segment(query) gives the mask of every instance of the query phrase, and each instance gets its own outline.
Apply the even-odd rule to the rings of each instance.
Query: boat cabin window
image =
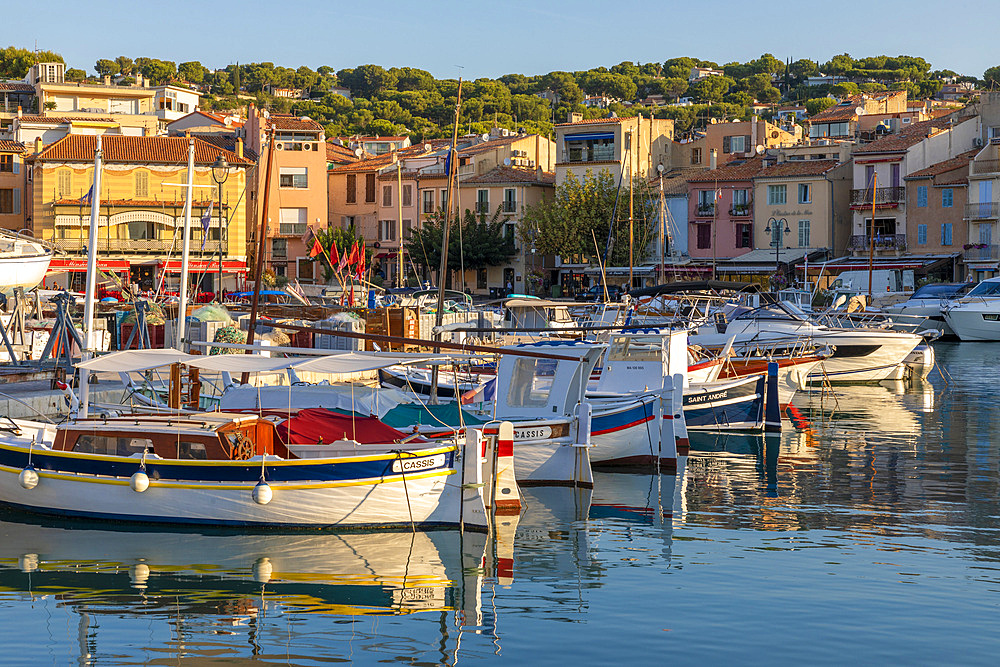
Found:
[[[182,441],[178,443],[177,459],[182,459],[207,460],[207,451],[205,443],[199,442],[192,442]]]
[[[976,296],[1000,296],[1000,281],[995,282],[991,281],[984,281],[978,285],[967,294],[971,297]]]
[[[544,407],[547,403],[554,379],[557,364],[556,360],[521,358],[515,361],[506,403],[511,407]]]
[[[104,455],[123,456],[130,456],[134,454],[141,454],[145,451],[153,452],[153,445],[152,440],[144,438],[109,436],[84,434],[79,436],[73,448],[74,452]]]
[[[929,299],[951,298],[967,291],[972,287],[969,283],[957,284],[941,283],[935,284],[927,284],[917,289],[911,297],[911,299]]]
[[[647,361],[658,362],[662,361],[662,351],[660,343],[624,337],[615,339],[609,351],[609,361]]]

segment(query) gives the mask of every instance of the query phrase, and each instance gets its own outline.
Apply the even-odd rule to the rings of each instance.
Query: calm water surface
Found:
[[[564,489],[526,489],[527,511],[498,532],[496,541],[455,532],[355,534],[136,532],[101,524],[42,523],[20,515],[0,514],[0,626],[3,630],[2,664],[164,664],[255,661],[266,664],[507,662],[511,664],[582,664],[729,661],[745,663],[996,663],[1000,595],[1000,418],[996,401],[1000,345],[967,343],[936,346],[946,380],[936,372],[928,383],[837,388],[835,393],[796,396],[795,427],[774,438],[699,437],[678,476],[597,473],[593,494]]]

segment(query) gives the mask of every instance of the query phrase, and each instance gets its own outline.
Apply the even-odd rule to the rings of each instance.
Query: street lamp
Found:
[[[783,240],[784,234],[789,234],[791,231],[785,218],[777,219],[771,216],[764,231],[767,234],[772,234],[772,239],[771,243],[775,248],[775,271],[774,282],[776,282],[780,269],[780,250],[783,244]]]
[[[220,305],[223,301],[222,295],[223,263],[223,237],[224,233],[223,222],[223,210],[222,187],[229,177],[229,165],[222,154],[219,154],[216,160],[212,166],[212,176],[218,187],[218,197],[219,207],[218,211],[219,219],[219,257],[218,276],[219,278],[217,291]]]

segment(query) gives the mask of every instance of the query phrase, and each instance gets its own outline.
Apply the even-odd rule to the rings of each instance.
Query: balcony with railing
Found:
[[[1000,160],[996,159],[977,159],[972,162],[972,174],[993,174],[1000,173]]]
[[[1000,219],[1000,202],[978,202],[965,204],[965,220],[985,220]]]
[[[984,244],[966,244],[963,249],[962,255],[963,261],[983,261],[996,260],[1000,259],[1000,245]]]
[[[610,162],[617,161],[615,145],[612,143],[605,145],[600,145],[589,147],[572,148],[562,151],[560,155],[560,162],[565,163]]]
[[[905,187],[886,187],[874,189],[874,202],[872,188],[862,189],[851,189],[851,207],[879,206],[885,207],[899,204],[903,202],[905,198]]]
[[[279,228],[278,232],[280,236],[295,236],[299,237],[304,236],[308,228],[308,223],[283,223],[279,223]]]
[[[734,203],[729,210],[729,215],[732,217],[752,217],[753,213],[753,207],[752,203]]]
[[[874,238],[874,250],[905,250],[907,246],[905,234],[876,234]],[[853,235],[848,245],[848,249],[854,251],[868,251],[872,246],[870,235]]]
[[[98,239],[97,248],[98,252],[111,252],[143,254],[176,252],[180,252],[180,241],[175,245],[174,240],[158,239]],[[221,248],[224,254],[228,253],[228,241],[207,240],[202,250],[201,241],[193,239],[191,243],[191,251],[196,254],[218,254]],[[66,252],[81,252],[85,250],[87,245],[87,239],[56,239],[55,244]]]
[[[710,203],[708,204],[698,204],[696,208],[696,217],[713,217],[715,213],[715,205]]]

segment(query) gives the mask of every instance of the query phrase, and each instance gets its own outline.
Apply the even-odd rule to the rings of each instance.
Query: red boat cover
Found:
[[[323,408],[308,408],[300,411],[294,416],[277,425],[277,432],[282,442],[289,444],[306,444],[329,443],[342,439],[352,439],[362,444],[390,444],[406,438],[408,434],[397,430],[372,417],[352,416],[336,412]]]

